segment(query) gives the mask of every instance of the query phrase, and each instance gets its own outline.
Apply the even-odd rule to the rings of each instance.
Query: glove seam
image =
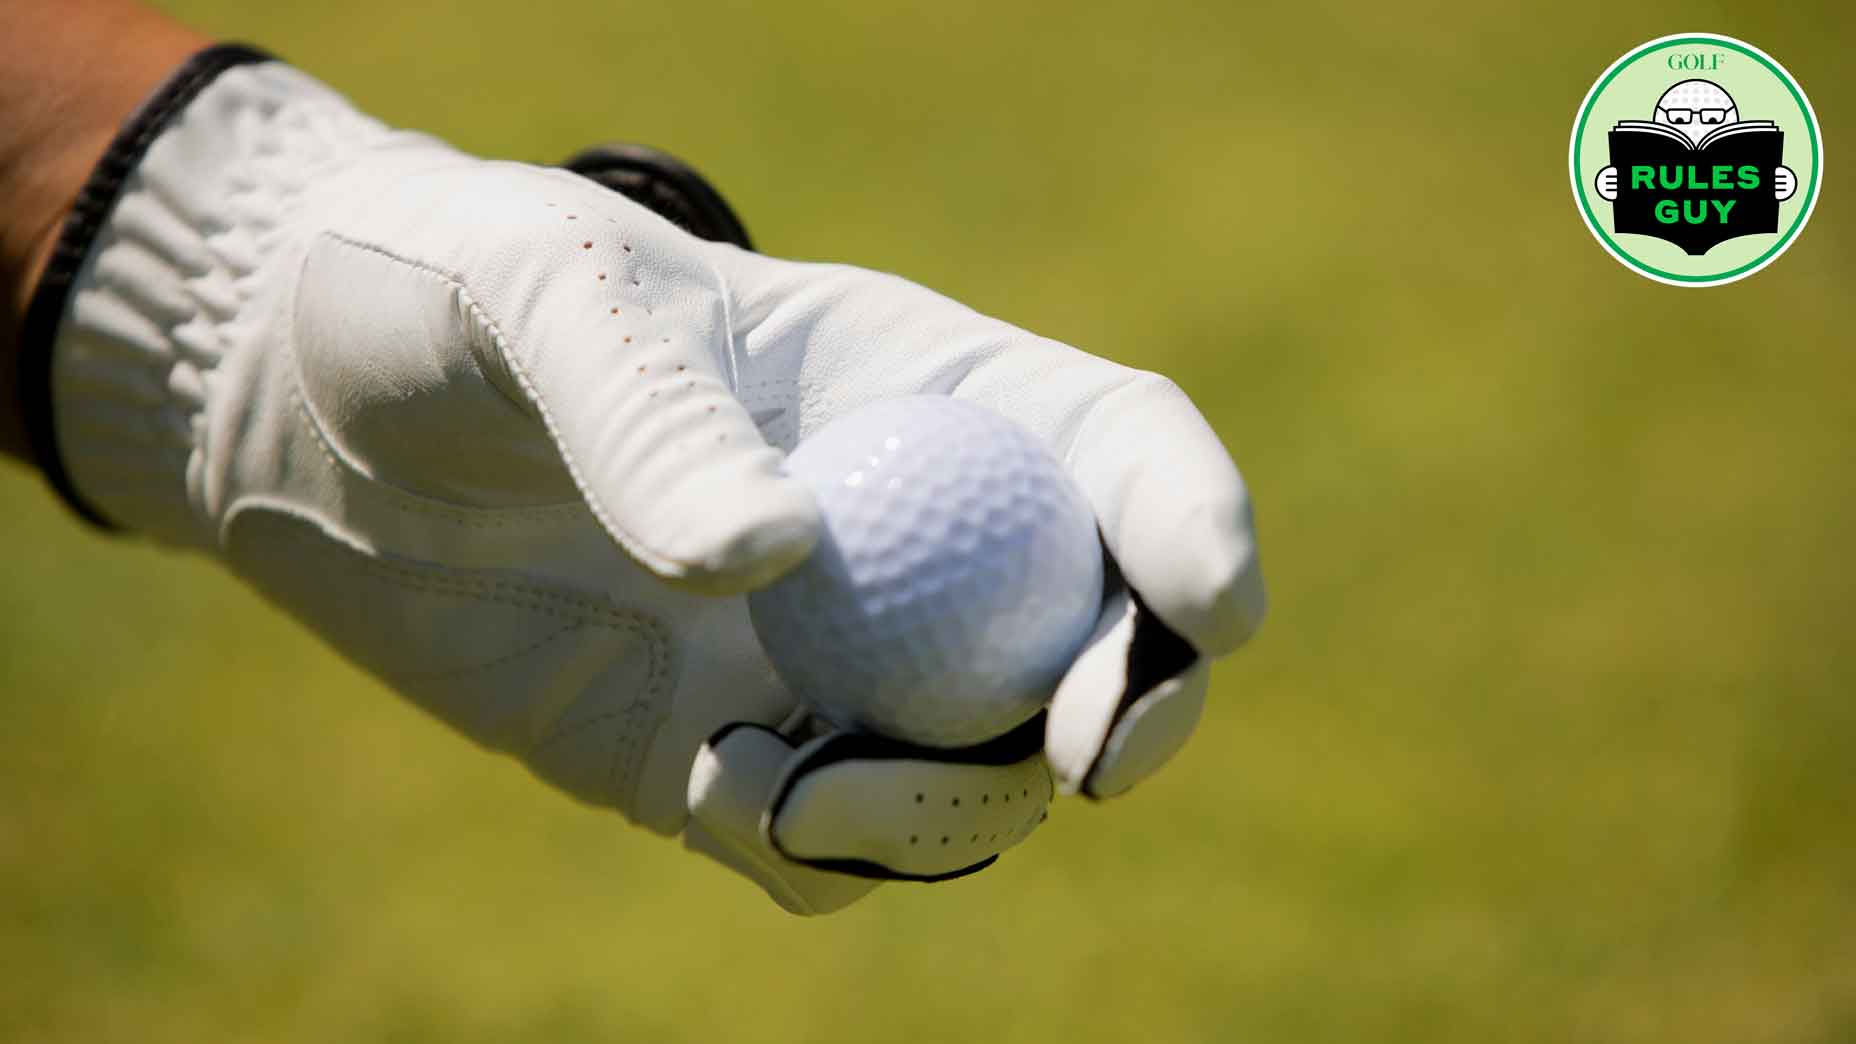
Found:
[[[325,229],[316,234],[319,240],[371,254],[437,280],[445,287],[460,295],[467,311],[482,323],[491,334],[498,337],[497,347],[501,350],[500,329],[479,304],[476,295],[471,293],[462,273],[447,270],[428,262],[409,258],[379,244],[330,229]],[[478,376],[494,389],[513,407],[525,413],[532,411],[533,403],[509,394],[508,390],[484,371],[473,356],[472,361]],[[303,280],[298,276],[298,296],[300,300]],[[314,251],[312,247],[305,255],[304,265]],[[293,312],[300,301],[293,299]]]
[[[456,504],[402,487],[363,470],[333,439],[304,394],[301,358],[290,344],[292,378],[286,391],[328,464],[383,491],[393,499],[395,509],[435,518],[465,528],[494,529],[534,522],[558,522],[577,517],[587,506],[579,499],[509,507],[473,507]],[[392,257],[385,252],[334,233],[323,233],[324,237],[340,244],[380,254],[438,279],[446,285],[463,292],[455,282],[429,266],[421,266]]]
[[[458,294],[467,314],[480,323],[496,348],[504,366],[515,379],[542,423],[581,495],[585,507],[611,536],[631,555],[656,572],[674,572],[690,564],[652,552],[634,535],[617,523],[592,490],[579,463],[567,448],[558,424],[499,325],[460,276],[427,263],[404,257],[386,248],[331,233],[333,238],[349,246],[374,253],[388,260],[443,280]],[[729,358],[731,392],[734,363],[732,334],[726,306],[724,302],[724,328],[731,330]]]
[[[719,266],[712,263],[705,257],[705,263],[716,280],[722,312],[722,326],[726,348],[726,381],[731,393],[739,396],[741,377],[738,351],[736,345],[733,295],[726,275]]]
[[[652,640],[653,645],[663,640],[653,619],[598,605],[572,596],[553,593],[540,588],[497,581],[472,581],[442,566],[432,566],[441,575],[434,577],[422,577],[410,569],[361,556],[364,563],[384,581],[409,590],[467,596],[480,600],[537,612],[580,625],[591,625],[626,631]]]
[[[458,505],[426,496],[384,481],[361,470],[338,448],[334,446],[320,422],[304,399],[299,386],[293,382],[288,392],[328,463],[389,493],[395,501],[395,507],[409,513],[425,515],[466,528],[493,529],[520,525],[531,522],[553,522],[567,520],[585,509],[578,500],[538,505],[503,508],[490,507],[476,508]]]
[[[576,633],[589,624],[582,622],[576,622],[562,627],[537,640],[496,658],[466,667],[453,669],[400,675],[403,679],[414,681],[432,681],[467,677],[525,657],[569,635]]]
[[[660,622],[652,615],[603,604],[589,596],[562,593],[534,585],[501,579],[480,579],[473,571],[457,570],[440,564],[419,562],[429,573],[353,546],[333,536],[330,542],[341,552],[354,556],[366,569],[384,581],[411,590],[478,597],[484,600],[539,612],[581,624],[590,624],[627,630],[653,640],[653,644],[668,644]],[[228,524],[245,510],[260,509],[278,511],[291,517],[302,518],[290,504],[273,504],[264,499],[250,499],[229,514]]]
[[[428,573],[364,551],[318,527],[325,538],[312,546],[347,557],[371,579],[405,590],[463,598],[511,607],[569,621],[574,628],[590,626],[638,637],[647,657],[645,677],[634,698],[620,709],[577,720],[567,727],[551,727],[540,740],[520,752],[525,760],[560,741],[615,718],[629,719],[615,740],[607,775],[614,806],[629,810],[640,782],[636,755],[648,746],[645,728],[632,719],[647,718],[670,691],[672,639],[665,625],[655,616],[602,604],[586,596],[560,593],[506,580],[487,580],[435,563],[419,563]],[[422,675],[386,675],[390,684],[430,679]],[[231,517],[254,507],[272,507],[258,500],[233,511]],[[631,780],[631,793],[618,794],[616,781]],[[481,669],[491,664],[479,664],[461,673]],[[285,507],[277,510],[300,518]]]

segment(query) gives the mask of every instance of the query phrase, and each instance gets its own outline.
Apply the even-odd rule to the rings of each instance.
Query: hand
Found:
[[[1775,197],[1780,201],[1786,201],[1795,194],[1797,187],[1795,173],[1788,167],[1782,165],[1775,168],[1774,185]]]
[[[689,843],[756,879],[788,909],[821,913],[858,897],[879,877],[936,878],[973,870],[1036,827],[1053,784],[1101,796],[1122,791],[1172,755],[1198,718],[1211,657],[1230,652],[1258,626],[1264,606],[1244,487],[1214,433],[1172,384],[1015,330],[900,279],[850,267],[785,262],[697,239],[628,200],[567,172],[474,159],[424,137],[388,131],[300,72],[271,62],[226,71],[153,144],[97,241],[55,342],[54,403],[61,454],[79,492],[113,522],[216,555],[350,658],[455,727],[575,795]],[[1046,730],[948,756],[840,733],[806,738],[801,710],[773,676],[749,626],[741,593],[772,580],[810,551],[819,523],[810,493],[781,471],[781,451],[832,418],[878,398],[927,391],[961,396],[1011,415],[1046,440],[1089,496],[1128,590],[1110,599],[1096,637],[1054,694]],[[1014,797],[1008,801],[950,804],[961,793]]]
[[[1607,201],[1615,201],[1618,195],[1617,182],[1618,172],[1616,166],[1607,166],[1600,171],[1595,180],[1595,186],[1598,196]]]

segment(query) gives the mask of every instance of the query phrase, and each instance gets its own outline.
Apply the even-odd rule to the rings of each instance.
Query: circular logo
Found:
[[[1569,143],[1569,170],[1574,196],[1586,226],[1614,258],[1648,278],[1679,286],[1713,286],[1744,278],[1771,263],[1796,240],[1812,212],[1822,180],[1823,146],[1815,113],[1798,82],[1773,58],[1743,41],[1717,34],[1683,33],[1648,41],[1619,58],[1592,85],[1578,111]]]

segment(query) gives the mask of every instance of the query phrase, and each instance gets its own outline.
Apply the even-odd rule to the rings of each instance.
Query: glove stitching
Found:
[[[476,580],[434,564],[425,566],[432,574],[372,557],[338,541],[309,541],[314,549],[350,555],[364,572],[380,582],[417,592],[470,597],[485,602],[505,605],[571,621],[572,625],[516,655],[526,653],[565,633],[590,625],[634,635],[641,640],[647,659],[646,680],[632,701],[621,710],[603,713],[554,730],[524,753],[529,758],[561,740],[620,716],[627,722],[615,738],[607,780],[615,786],[623,779],[638,779],[636,760],[642,748],[638,719],[660,704],[668,688],[670,672],[669,635],[663,624],[654,617],[602,605],[585,598],[506,581]],[[502,659],[457,672],[461,677],[494,665]],[[616,795],[620,808],[630,807],[634,794]],[[430,679],[425,675],[395,675],[395,680]]]
[[[359,469],[335,446],[302,395],[300,382],[292,382],[287,391],[297,412],[302,416],[326,461],[332,466],[368,483],[371,488],[381,491],[392,500],[395,508],[406,512],[427,515],[466,528],[491,529],[522,525],[532,522],[560,522],[577,516],[586,506],[577,501],[526,507],[502,508],[468,508],[431,500],[374,478]]]
[[[465,282],[457,275],[425,263],[400,256],[382,247],[331,234],[332,238],[350,246],[375,253],[388,260],[442,279],[458,294],[465,311],[480,324],[497,348],[502,361],[540,417],[565,466],[585,501],[585,506],[609,533],[630,553],[655,571],[669,572],[691,564],[653,553],[634,535],[616,522],[593,491],[576,459],[567,447],[558,424],[497,323],[480,304]]]
[[[476,574],[433,563],[420,562],[418,568],[381,558],[327,534],[311,546],[321,549],[332,549],[355,558],[365,569],[385,581],[408,589],[481,597],[488,601],[534,610],[573,621],[629,630],[667,644],[669,638],[655,615],[620,609],[594,599],[504,579],[484,579]]]
[[[584,624],[578,623],[563,627],[511,652],[488,661],[454,669],[403,674],[397,676],[408,681],[432,681],[467,677],[473,674],[484,673],[494,668],[527,656],[564,637],[581,631]]]
[[[766,387],[795,386],[799,383],[797,379],[788,377],[781,377],[759,381],[744,383],[736,391],[745,392]]]
[[[532,599],[551,600],[607,618],[601,625],[627,630],[643,639],[648,658],[644,691],[622,710],[604,713],[552,732],[530,749],[530,755],[621,715],[627,720],[615,740],[606,777],[615,791],[621,779],[636,778],[636,761],[641,750],[639,718],[661,702],[668,682],[668,641],[652,620],[631,618],[552,593],[503,583],[485,585],[454,576],[424,577],[373,559],[364,559],[368,568],[387,581],[409,589],[442,592],[448,585],[456,592],[514,590]],[[628,550],[632,547],[590,492],[575,460],[567,451],[551,415],[508,345],[500,327],[457,275],[377,246],[334,233],[323,233],[332,241],[373,254],[439,280],[456,294],[465,311],[490,336],[504,364],[535,408],[586,502],[536,509],[520,509],[514,521],[567,510],[589,510]],[[376,482],[388,490],[401,505],[464,525],[508,525],[510,521],[471,518],[437,505],[421,504],[404,491]],[[360,473],[344,460],[304,402],[299,379],[290,389],[325,455],[334,466]],[[569,619],[576,617],[544,605],[492,594],[486,599]],[[632,795],[620,795],[620,805],[628,804]]]
[[[654,619],[594,604],[576,597],[504,581],[473,581],[436,566],[442,575],[423,576],[411,569],[362,557],[363,563],[383,581],[411,590],[476,597],[482,600],[534,611],[575,622],[629,631],[654,642],[661,639]]]
[[[736,348],[733,296],[726,276],[719,266],[709,262],[705,256],[705,266],[716,280],[721,308],[721,329],[723,336],[723,343],[726,347],[724,383],[733,395],[741,381],[740,354]]]

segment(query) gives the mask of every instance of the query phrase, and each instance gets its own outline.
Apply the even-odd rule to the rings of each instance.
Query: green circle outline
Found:
[[[1730,282],[1767,265],[1789,246],[1813,211],[1821,179],[1821,157],[1818,126],[1814,110],[1790,74],[1758,50],[1734,38],[1709,34],[1678,34],[1646,42],[1617,60],[1589,91],[1573,128],[1570,155],[1571,178],[1584,220],[1613,256],[1639,271],[1665,281],[1687,285],[1711,285]],[[1811,151],[1812,175],[1809,192],[1794,221],[1777,243],[1759,256],[1734,269],[1711,275],[1687,275],[1665,271],[1639,260],[1610,237],[1590,205],[1580,171],[1583,130],[1592,110],[1608,85],[1621,72],[1652,51],[1690,43],[1719,44],[1753,59],[1781,80],[1805,115]]]

